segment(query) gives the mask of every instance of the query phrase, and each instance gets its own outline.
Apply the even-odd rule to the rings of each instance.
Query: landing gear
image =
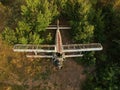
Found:
[[[56,61],[55,59],[53,63],[55,67],[56,66],[59,70],[60,69],[63,67],[63,63],[60,59],[56,59]]]
[[[59,69],[61,69],[63,66],[63,61],[62,54],[58,53],[56,53],[53,55],[52,62],[53,60],[53,65],[57,67]]]

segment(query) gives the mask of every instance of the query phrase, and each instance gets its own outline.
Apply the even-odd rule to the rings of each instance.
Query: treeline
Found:
[[[14,44],[18,43],[27,44],[27,43],[38,44],[44,43],[46,40],[47,42],[51,41],[51,37],[49,33],[49,35],[45,35],[45,28],[52,22],[58,18],[62,17],[69,21],[70,24],[72,28],[70,33],[71,33],[74,42],[79,43],[83,43],[98,42],[102,44],[104,49],[100,52],[95,53],[93,52],[85,53],[84,57],[77,60],[77,62],[84,64],[87,68],[94,67],[95,69],[88,73],[88,77],[85,83],[85,85],[83,85],[83,90],[118,90],[120,89],[120,85],[119,81],[120,77],[120,53],[119,55],[120,49],[120,26],[119,28],[120,22],[120,0],[112,0],[114,1],[106,0],[33,0],[35,1],[29,0],[14,0],[11,5],[9,1],[10,0],[2,0],[0,5],[4,5],[6,8],[8,16],[5,29],[3,30],[2,31],[2,39],[9,43],[10,44]]]
[[[106,0],[93,0],[89,1],[79,0],[68,0],[63,8],[62,13],[62,15],[65,17],[69,20],[72,27],[71,35],[73,36],[73,40],[77,43],[83,43],[98,42],[102,44],[104,49],[103,50],[103,51],[95,53],[93,52],[85,53],[84,57],[77,60],[77,62],[82,63],[87,67],[88,71],[87,70],[88,75],[88,79],[87,79],[85,84],[83,88],[83,90],[119,90],[120,88],[119,76],[120,76],[120,53],[119,55],[120,49],[120,26],[119,28],[120,22],[120,1],[118,0],[112,0],[114,1]],[[92,69],[93,67],[93,71]]]
[[[21,4],[22,3],[19,7],[15,7],[15,11],[13,8],[12,16],[15,18],[12,18],[13,20],[15,19],[14,23],[13,21],[14,26],[10,26],[5,28],[4,32],[2,33],[3,39],[7,41],[7,42],[12,44],[19,43],[26,44],[31,43],[38,44],[43,43],[45,39],[44,34],[46,28],[52,21],[56,16],[58,14],[57,10],[56,5],[55,6],[53,1],[49,2],[46,0],[42,1],[38,0],[33,1],[29,0],[24,0],[26,1],[22,2],[23,0],[21,2],[18,0]],[[19,12],[15,12],[16,8],[20,9],[16,11],[18,11]],[[14,16],[16,13],[18,13],[17,17],[15,17]]]
[[[83,88],[83,90],[119,90],[120,88],[119,78],[120,74],[120,58],[120,53],[119,55],[120,49],[120,35],[119,37],[120,30],[120,26],[119,28],[120,22],[120,10],[119,12],[120,6],[120,1],[116,0],[112,1],[106,0],[105,1],[95,0],[90,2],[90,1],[79,0],[75,1],[76,0],[71,0],[66,3],[66,7],[64,8],[65,12],[65,14],[69,19],[73,28],[72,31],[73,37],[76,42],[81,43],[97,42],[102,43],[104,50],[101,52],[95,53],[93,52],[85,53],[86,55],[82,58],[78,59],[79,61],[77,62],[82,62],[89,70],[87,71],[88,75],[88,80],[86,80],[86,82]],[[89,72],[91,66],[95,69],[93,70],[91,71],[93,72]]]

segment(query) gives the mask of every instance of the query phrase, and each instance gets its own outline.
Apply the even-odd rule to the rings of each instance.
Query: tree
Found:
[[[120,22],[119,23],[120,18],[120,14],[118,8],[119,7],[115,8],[115,6],[113,2],[104,2],[106,3],[99,8],[100,9],[102,10],[101,15],[99,14],[101,13],[97,13],[99,18],[97,18],[95,19],[96,25],[95,30],[96,35],[98,35],[96,39],[103,43],[104,43],[104,51],[101,53],[97,54],[97,61],[95,67],[96,65],[96,69],[94,74],[91,74],[92,76],[92,79],[90,79],[91,77],[89,77],[89,82],[88,81],[86,85],[90,88],[86,88],[86,90],[118,90],[120,88],[119,77],[120,73],[119,68],[120,68],[119,57],[120,59],[118,52],[120,52],[119,35],[120,30],[119,26]],[[103,40],[104,38],[102,37],[104,34],[106,38]],[[99,17],[102,16],[100,15],[105,16],[103,17]],[[104,28],[103,32],[102,29],[102,28]],[[99,34],[100,35],[102,36],[100,38]]]
[[[25,0],[26,2],[26,4],[21,6],[21,14],[22,16],[20,21],[18,21],[17,27],[13,30],[12,31],[13,32],[15,33],[14,38],[15,36],[17,41],[14,43],[21,43],[25,44],[29,43],[38,44],[42,43],[44,41],[44,37],[43,34],[46,28],[51,22],[53,19],[53,17],[57,15],[57,9],[55,5],[53,5],[53,3],[46,0],[43,1],[39,0],[31,1],[33,0]],[[10,29],[9,31],[7,28],[3,33],[11,31]],[[6,39],[6,37],[9,37],[5,34],[3,35],[4,39]]]
[[[64,13],[66,16],[67,17],[70,19],[73,33],[73,37],[77,42],[86,43],[90,42],[92,39],[94,30],[94,26],[91,24],[90,23],[88,20],[89,15],[91,8],[91,3],[89,1],[77,0],[78,1],[74,0],[70,0],[69,2],[68,0],[64,9]]]
[[[63,8],[65,7],[66,3],[68,0],[54,0],[57,6],[57,8],[61,14]]]
[[[5,27],[5,31],[2,33],[2,38],[3,36],[6,41],[7,42],[12,44],[17,43],[17,40],[15,36],[15,32],[11,29],[7,27],[6,29]]]
[[[94,20],[92,20],[94,24],[95,28],[94,33],[94,38],[96,42],[103,43],[106,39],[104,32],[105,32],[105,27],[104,16],[102,15],[102,11],[100,10],[96,10],[95,12],[95,16]]]

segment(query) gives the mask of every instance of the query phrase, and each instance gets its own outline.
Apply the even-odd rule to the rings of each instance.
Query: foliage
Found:
[[[29,0],[25,0],[25,2],[21,3],[20,4],[19,0],[14,0],[19,2],[9,5],[8,6],[9,10],[12,14],[10,16],[8,15],[11,19],[8,21],[7,26],[2,34],[2,39],[7,41],[7,42],[11,44],[20,43],[24,43],[24,44],[28,43],[39,44],[44,42],[48,42],[49,44],[52,39],[51,34],[45,35],[44,36],[45,28],[55,19],[58,14],[62,14],[64,18],[65,18],[70,21],[70,25],[72,26],[71,34],[74,39],[75,42],[79,43],[83,43],[98,42],[102,43],[104,50],[101,52],[93,53],[95,52],[83,53],[85,54],[82,58],[78,58],[76,62],[84,64],[86,68],[90,69],[94,68],[95,69],[91,72],[87,71],[88,77],[83,88],[83,90],[119,90],[120,86],[119,78],[120,74],[120,54],[119,56],[120,48],[120,34],[119,36],[120,30],[120,1],[118,0],[112,0],[114,1],[106,0],[33,0],[35,1]],[[36,61],[29,60],[24,56],[20,54],[13,53],[12,50],[11,46],[10,46],[5,43],[0,39],[0,52],[0,80],[5,83],[6,79],[7,81],[6,85],[7,84],[5,88],[8,89],[15,90],[20,89],[24,90],[28,89],[29,85],[25,85],[25,84],[30,82],[31,81],[37,80],[46,79],[49,74],[50,74],[49,70],[45,72],[42,72],[41,66],[44,65],[40,60],[36,60]],[[2,4],[6,5],[7,4],[8,4],[8,0],[2,0],[0,6],[3,9],[0,9],[1,13],[0,14],[1,15],[3,16],[7,14],[4,14],[6,9]],[[18,85],[8,85],[11,84],[7,82],[12,82],[12,84],[20,84]],[[1,85],[2,88],[5,85]]]
[[[94,17],[95,18],[91,19],[91,21],[94,25],[95,27],[94,34],[94,38],[96,42],[98,42],[103,43],[106,39],[104,32],[105,34],[105,27],[104,16],[102,14],[102,10],[98,9],[100,10],[95,10],[94,13]]]
[[[119,85],[119,78],[120,72],[118,71],[120,67],[119,58],[120,46],[120,40],[119,34],[120,30],[119,26],[120,24],[119,20],[120,18],[119,7],[116,8],[116,6],[119,6],[117,2],[119,1],[113,2],[107,2],[99,1],[95,0],[91,2],[92,4],[91,6],[90,2],[86,4],[86,2],[81,0],[73,1],[75,0],[71,0],[67,2],[65,7],[64,10],[64,16],[66,16],[70,21],[73,29],[71,30],[74,40],[80,43],[88,43],[94,40],[95,42],[99,42],[103,44],[104,48],[104,51],[102,52],[96,53],[94,57],[94,53],[90,52],[91,53],[85,53],[85,57],[79,59],[80,61],[77,60],[78,64],[80,62],[85,65],[88,66],[95,66],[96,68],[96,69],[93,74],[92,72],[91,74],[85,84],[86,84],[84,88],[86,90],[117,90],[120,88]]]
[[[73,23],[72,27],[74,31],[74,36],[73,34],[74,38],[75,41],[81,43],[79,42],[83,43],[87,43],[91,41],[92,40],[94,27],[93,25],[90,25],[88,21],[74,22],[73,20],[72,24]],[[75,25],[75,23],[76,23],[76,24]]]
[[[120,47],[119,41],[120,37],[119,36],[120,28],[119,26],[120,14],[117,9],[116,10],[113,6],[114,3],[107,3],[106,5],[102,6],[102,10],[101,14],[105,15],[103,16],[101,20],[98,17],[99,23],[99,25],[96,21],[97,26],[96,30],[100,30],[100,32],[97,31],[96,34],[96,39],[103,43],[104,43],[104,50],[101,55],[101,53],[97,53],[96,56],[97,60],[96,65],[96,69],[94,74],[91,74],[91,75],[88,80],[87,82],[86,80],[87,88],[85,84],[85,90],[119,90],[120,86],[119,79],[120,72],[119,70],[120,66],[119,59],[120,61],[118,52],[120,52]],[[101,36],[105,35],[105,38],[101,37],[99,37],[99,34],[101,34]],[[104,31],[102,31],[103,27],[104,25]],[[98,16],[100,16],[99,12],[98,14],[97,12]],[[100,23],[103,22],[104,24]],[[103,40],[104,39],[106,40]]]
[[[7,41],[6,42],[13,44],[17,42],[17,40],[15,36],[15,32],[8,27],[9,28],[5,28],[5,31],[1,34],[3,35],[3,39]]]
[[[53,19],[53,16],[57,15],[57,13],[56,6],[50,7],[53,5],[52,2],[48,2],[47,0],[42,1],[38,0],[34,1],[30,0],[26,0],[26,4],[21,6],[21,13],[22,17],[20,18],[23,18],[19,21],[18,22],[17,27],[14,29],[12,29],[9,31],[14,32],[14,36],[13,37],[16,37],[16,43],[24,43],[22,44],[31,43],[38,44],[43,42],[44,41],[43,37],[44,38],[43,34],[46,28],[50,23]],[[7,39],[7,37],[12,37],[12,36],[3,35],[4,39]],[[2,33],[5,34],[3,33],[8,33],[9,30],[7,29]],[[9,42],[15,43],[12,40]]]
[[[66,4],[66,2],[69,0],[54,0],[57,6],[57,8],[61,13],[62,11],[62,10]]]
[[[94,26],[91,24],[90,23],[88,20],[89,14],[91,9],[91,5],[89,1],[77,0],[78,1],[74,0],[71,0],[67,2],[65,7],[64,10],[64,14],[70,19],[73,33],[73,37],[75,41],[83,43],[87,43],[91,41],[93,36]]]

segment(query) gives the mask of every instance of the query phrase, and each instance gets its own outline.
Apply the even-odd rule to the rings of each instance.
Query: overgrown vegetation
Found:
[[[57,10],[55,5],[51,2],[49,2],[46,0],[42,1],[38,0],[33,1],[29,0],[25,0],[25,5],[21,5],[21,11],[20,15],[21,18],[18,22],[17,20],[18,24],[17,22],[17,27],[12,29],[10,27],[6,27],[3,33],[2,32],[3,38],[3,39],[7,41],[9,43],[13,44],[17,43],[28,44],[26,43],[38,44],[43,43],[45,39],[44,40],[45,36],[44,38],[44,32],[46,28],[51,22],[57,14]]]
[[[120,37],[119,38],[120,29],[119,24],[120,26],[120,11],[119,13],[120,5],[120,1],[115,0],[112,2],[107,2],[107,0],[103,1],[97,0],[91,0],[91,2],[87,1],[79,0],[71,0],[67,2],[63,12],[65,16],[69,19],[73,28],[71,32],[72,32],[73,38],[75,42],[81,43],[98,42],[102,43],[104,49],[102,52],[94,53],[93,52],[85,53],[85,55],[83,58],[77,59],[77,62],[80,63],[84,64],[87,68],[95,68],[95,70],[93,69],[91,73],[88,73],[88,81],[87,79],[85,85],[83,88],[83,90],[119,90],[120,88],[119,78],[120,72],[119,67],[120,69],[120,62],[119,64],[120,58],[120,54],[117,52],[120,52],[120,45],[119,41]]]
[[[84,57],[82,58],[77,59],[77,62],[80,63],[84,64],[87,68],[94,67],[93,71],[88,73],[88,77],[85,83],[85,85],[83,85],[83,90],[119,90],[120,88],[120,81],[119,83],[120,75],[120,53],[119,55],[120,49],[120,13],[120,0],[112,0],[114,1],[106,0],[34,0],[36,1],[28,0],[14,0],[11,5],[9,1],[10,0],[2,0],[0,3],[0,12],[1,10],[0,17],[1,15],[4,20],[6,17],[5,12],[7,9],[8,13],[7,11],[8,16],[5,23],[4,22],[4,27],[0,28],[0,31],[4,31],[2,33],[2,40],[0,37],[0,46],[3,48],[0,48],[1,52],[0,53],[0,80],[4,82],[5,82],[6,79],[10,81],[16,83],[16,81],[19,85],[14,87],[12,86],[9,87],[7,82],[7,89],[12,90],[18,90],[22,88],[22,90],[23,90],[29,87],[23,83],[32,78],[31,80],[39,79],[46,79],[48,74],[50,73],[48,69],[48,72],[42,72],[40,62],[40,60],[32,61],[28,63],[26,58],[22,56],[21,58],[21,54],[16,54],[12,52],[11,46],[8,46],[7,43],[10,45],[18,43],[20,43],[27,44],[25,43],[40,44],[46,42],[44,41],[50,42],[51,40],[51,34],[45,35],[45,28],[54,20],[60,16],[64,18],[69,21],[72,28],[70,32],[73,38],[74,42],[79,43],[83,43],[98,42],[102,43],[104,50],[100,52],[95,53],[93,52],[85,53]],[[1,85],[0,87],[4,89],[5,85]],[[5,41],[3,44],[3,40]],[[14,8],[17,7],[17,9]],[[0,27],[2,26],[1,24]]]

